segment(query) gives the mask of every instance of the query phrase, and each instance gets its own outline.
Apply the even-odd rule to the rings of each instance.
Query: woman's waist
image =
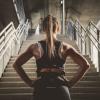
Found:
[[[42,86],[40,85],[45,86],[56,86],[54,87],[58,86],[65,85],[67,84],[67,81],[64,81],[67,79],[64,79],[64,76],[57,76],[53,75],[55,76],[49,75],[44,75],[40,77],[39,80],[38,79],[35,83],[35,85]]]
[[[64,68],[60,67],[44,67],[39,69],[37,69],[41,72],[59,72],[64,71]]]
[[[62,68],[57,67],[59,68],[52,67],[54,68],[50,67],[45,67],[47,68],[43,68],[37,69],[37,73],[41,76],[47,76],[45,77],[52,76],[56,76],[65,75],[64,69]]]

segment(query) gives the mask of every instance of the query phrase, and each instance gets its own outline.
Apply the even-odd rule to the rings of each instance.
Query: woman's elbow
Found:
[[[13,64],[13,68],[15,68],[16,70],[17,65],[15,61]]]
[[[90,68],[90,64],[88,63],[86,63],[84,67],[85,70],[88,70]]]
[[[20,66],[17,62],[16,60],[13,64],[13,68],[16,69]]]

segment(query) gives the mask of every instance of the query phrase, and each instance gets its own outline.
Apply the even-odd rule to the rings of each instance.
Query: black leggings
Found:
[[[32,100],[71,100],[69,90],[67,86],[63,85],[63,81],[61,85],[61,81],[60,83],[58,79],[53,79],[55,80],[51,79],[52,80],[44,79],[46,80],[40,79],[42,80],[38,80],[38,83],[37,81],[36,86],[34,90],[34,98],[33,96],[34,99]]]

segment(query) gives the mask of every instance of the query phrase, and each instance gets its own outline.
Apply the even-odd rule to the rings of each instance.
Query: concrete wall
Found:
[[[36,29],[36,28],[39,23],[40,19],[41,15],[40,17],[40,12],[33,12],[31,15],[32,25],[32,29]]]
[[[1,30],[6,26],[12,21],[13,21],[16,28],[18,25],[18,20],[15,10],[13,2],[13,0],[0,0],[0,28]]]
[[[60,8],[58,2],[59,1],[56,1],[48,0],[48,6],[47,6],[43,9],[41,9],[37,12],[33,12],[31,15],[32,23],[32,27],[33,29],[36,28],[37,25],[40,21],[41,16],[43,18],[47,16],[49,14],[53,16],[57,17],[57,18],[60,24],[61,18],[60,19],[61,15]]]
[[[49,14],[51,14],[51,15],[56,17],[57,18],[60,23],[61,21],[61,14],[62,14],[61,10],[61,6],[59,0],[49,0]]]
[[[93,20],[96,24],[100,18],[99,15],[100,17],[100,0],[65,0],[66,12],[66,13],[70,12],[71,16],[77,18],[75,17],[79,18],[79,19],[81,22],[82,23],[85,25],[88,25],[86,24],[90,21],[88,20]],[[61,5],[60,1],[62,0],[23,0],[25,4],[28,9],[27,12],[25,9],[25,12],[29,13],[28,14],[32,12],[38,13],[36,12],[41,12],[41,10],[44,10],[44,14],[45,16],[49,13],[53,15],[54,16],[56,16],[59,20],[60,22],[61,18],[61,13],[62,13],[61,9]],[[28,2],[25,3],[25,1],[26,1]],[[69,9],[71,10],[68,10]]]
[[[99,15],[100,17],[100,0],[72,0],[71,4],[70,5],[70,12],[71,16],[79,18],[79,19],[81,22],[81,24],[82,22],[84,26],[85,24],[85,27],[90,20],[91,20],[95,22],[96,24],[100,18]],[[65,2],[67,3],[68,0]],[[67,6],[66,9],[67,11]]]

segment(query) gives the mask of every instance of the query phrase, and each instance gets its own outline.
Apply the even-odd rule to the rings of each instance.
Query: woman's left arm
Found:
[[[69,82],[69,86],[72,87],[73,86],[83,77],[87,70],[90,66],[89,62],[80,54],[72,47],[70,47],[66,52],[67,56],[70,56],[80,67],[77,74],[73,76],[73,77]]]

